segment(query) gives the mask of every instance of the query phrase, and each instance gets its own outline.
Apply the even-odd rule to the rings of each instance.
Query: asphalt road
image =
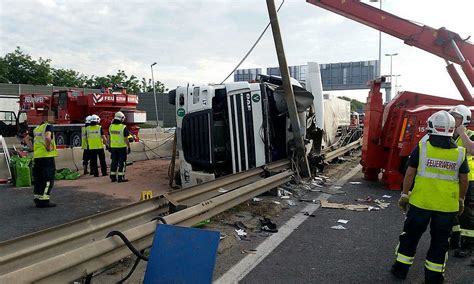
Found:
[[[126,199],[118,199],[101,193],[80,191],[78,188],[69,186],[65,187],[55,186],[51,194],[52,201],[59,205],[54,208],[35,208],[33,201],[33,188],[16,188],[9,186],[0,186],[0,215],[2,219],[0,223],[0,241],[4,241],[10,239],[75,220],[114,208],[122,206],[131,202]]]
[[[374,198],[381,198],[384,194],[391,195],[389,200],[391,204],[386,210],[358,212],[338,209],[329,209],[319,208],[315,213],[315,217],[310,217],[266,258],[249,273],[241,282],[248,283],[400,283],[388,272],[394,260],[394,252],[403,223],[404,217],[396,205],[397,198],[400,193],[383,189],[380,183],[370,183],[362,179],[362,174],[358,174],[350,181],[361,181],[359,185],[347,184],[341,189],[347,194],[332,196],[329,200],[333,202],[355,203],[355,199],[370,196]],[[446,273],[446,283],[474,283],[474,266],[468,266],[469,260],[463,260],[452,257],[451,250]],[[425,232],[419,246],[414,265],[408,276],[407,283],[424,283],[423,265],[429,242],[429,233]],[[338,219],[350,220],[347,224],[342,224],[347,230],[334,230],[331,226],[339,225]]]

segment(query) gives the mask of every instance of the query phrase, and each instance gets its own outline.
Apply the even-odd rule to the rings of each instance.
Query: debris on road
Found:
[[[264,217],[263,219],[260,219],[261,225],[262,225],[261,230],[273,233],[279,232],[278,231],[276,224],[272,222],[269,218]]]
[[[339,219],[337,222],[339,223],[346,224],[350,221],[349,220]]]
[[[383,195],[382,198],[391,198],[391,195]]]
[[[247,234],[243,229],[235,229],[235,231],[239,237],[244,236],[248,235]]]
[[[341,230],[345,230],[346,228],[345,227],[341,225],[336,225],[338,226],[332,226],[331,229]]]
[[[309,214],[309,212],[304,212],[304,215],[307,216],[312,217],[316,217],[316,215],[314,214]]]
[[[279,205],[282,204],[278,201],[271,201],[275,204]]]
[[[223,193],[225,193],[229,191],[229,190],[223,188],[219,188],[218,191],[218,192]]]
[[[349,184],[357,185],[362,184],[362,182],[356,181],[352,181],[348,183],[351,183]]]
[[[287,204],[290,206],[296,206],[297,205],[295,201],[291,200],[286,200]]]
[[[339,209],[343,209],[355,211],[365,211],[369,209],[369,206],[367,205],[355,204],[349,204],[347,205],[339,203],[333,203],[329,202],[326,200],[321,200],[321,207],[324,208]]]
[[[245,249],[240,252],[243,254],[256,254],[257,250],[255,249],[248,249],[250,250]]]
[[[252,200],[252,201],[257,202],[259,202],[263,200],[262,198],[254,197]]]

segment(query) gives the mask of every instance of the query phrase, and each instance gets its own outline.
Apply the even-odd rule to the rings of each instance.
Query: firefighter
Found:
[[[87,128],[90,124],[92,116],[88,115],[85,120],[85,124],[81,129],[82,138],[81,141],[81,146],[83,150],[83,155],[82,159],[83,163],[84,175],[86,175],[89,173],[88,170],[88,165],[90,160],[89,155],[89,150],[87,140],[87,134],[86,130]]]
[[[460,248],[454,252],[454,256],[462,258],[470,256],[474,245],[474,170],[472,170],[468,176],[469,184],[464,203],[464,210],[463,214],[459,216],[457,222],[453,228],[453,235],[451,241],[454,243],[453,247],[459,246],[460,242]],[[459,105],[450,110],[450,114],[454,116],[456,123],[456,129],[454,136],[458,145],[465,147],[468,154],[468,161],[470,169],[474,169],[474,164],[473,156],[474,152],[474,131],[466,129],[471,120],[471,112],[465,105]]]
[[[34,201],[37,208],[55,207],[57,205],[50,201],[50,194],[54,184],[56,167],[55,169],[55,159],[58,155],[56,148],[53,126],[46,121],[44,121],[33,130],[33,147],[34,151],[33,155],[34,161],[33,171],[34,181]]]
[[[399,205],[404,211],[408,210],[402,233],[399,238],[399,244],[396,250],[396,259],[390,272],[399,279],[406,279],[408,271],[413,262],[418,242],[430,223],[431,242],[425,261],[425,283],[440,283],[444,281],[444,274],[449,246],[449,239],[456,214],[463,212],[463,200],[467,190],[469,167],[466,157],[466,149],[458,146],[452,138],[455,127],[455,120],[447,111],[439,111],[429,117],[427,123],[428,139],[420,142],[410,155],[408,168],[405,175]],[[413,186],[412,192],[409,196],[409,189]]]
[[[111,153],[111,157],[110,178],[112,182],[125,182],[129,181],[125,178],[125,173],[127,154],[131,153],[130,152],[130,143],[128,139],[129,133],[128,129],[123,123],[125,119],[125,115],[120,111],[115,114],[114,119],[111,124],[109,130],[109,146]]]
[[[107,176],[107,165],[105,160],[104,143],[106,146],[107,142],[105,135],[101,126],[100,125],[100,117],[94,114],[91,118],[90,126],[87,127],[87,142],[89,149],[91,174],[98,178],[99,174],[97,160],[99,158],[101,169],[102,176]]]

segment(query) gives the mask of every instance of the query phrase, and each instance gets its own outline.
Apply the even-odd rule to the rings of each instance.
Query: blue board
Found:
[[[144,281],[145,284],[158,283],[212,283],[212,279],[216,258],[218,245],[220,236],[220,232],[200,229],[159,224],[155,233],[153,243],[150,254]]]

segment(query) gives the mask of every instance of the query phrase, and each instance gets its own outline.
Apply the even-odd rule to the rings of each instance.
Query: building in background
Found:
[[[323,88],[324,91],[368,89],[367,82],[375,79],[376,77],[377,60],[370,61],[347,62],[339,63],[319,64]],[[242,69],[238,69],[234,74],[234,81],[249,81],[254,80],[258,74],[263,74],[277,76],[281,76],[280,73],[279,67],[269,67],[264,69],[266,69],[266,73],[261,73],[262,68]],[[289,66],[289,70],[290,76],[303,83],[305,83],[308,70],[308,65],[298,65],[296,66]]]

